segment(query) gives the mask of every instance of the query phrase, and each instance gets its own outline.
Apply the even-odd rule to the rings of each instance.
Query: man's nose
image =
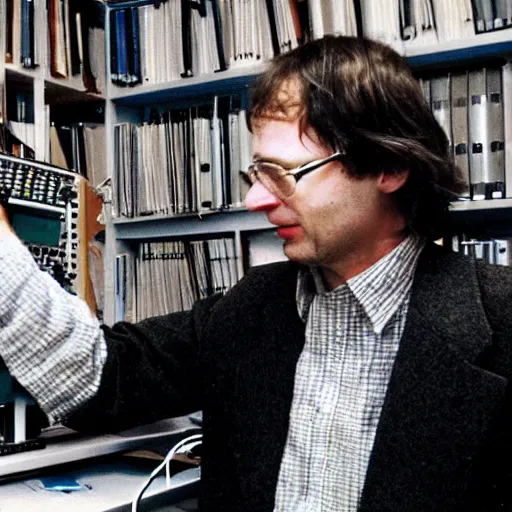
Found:
[[[267,211],[275,208],[280,205],[280,200],[273,194],[260,182],[256,181],[251,187],[248,192],[245,199],[245,206],[251,211]]]

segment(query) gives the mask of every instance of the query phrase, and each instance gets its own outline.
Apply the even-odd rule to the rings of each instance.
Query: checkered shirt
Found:
[[[306,323],[306,342],[296,368],[294,393],[290,416],[289,430],[277,486],[274,512],[351,512],[357,510],[380,415],[393,365],[405,324],[413,277],[419,255],[425,242],[411,234],[397,247],[372,266],[332,291],[326,291],[318,271],[314,268],[300,273],[297,286],[297,302],[300,315]]]
[[[67,415],[96,394],[107,354],[105,340],[97,319],[82,300],[65,292],[49,275],[39,270],[30,253],[15,236],[0,239],[0,354],[9,370],[36,400],[52,424],[61,422]]]

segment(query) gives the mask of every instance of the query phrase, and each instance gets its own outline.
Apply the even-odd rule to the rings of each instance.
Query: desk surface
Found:
[[[58,436],[53,436],[51,430],[47,433],[48,445],[43,449],[24,452],[0,457],[0,482],[7,477],[18,474],[49,467],[124,451],[134,450],[152,443],[169,443],[169,450],[178,441],[190,435],[200,433],[201,429],[191,422],[188,417],[181,417],[161,421],[145,426],[135,428],[115,434],[109,434],[98,436],[72,436],[67,439],[58,439]]]
[[[77,437],[59,440],[52,430],[47,431],[48,446],[43,449],[0,457],[0,495],[0,512],[17,512],[21,510],[31,512],[122,512],[131,510],[131,501],[160,461],[126,456],[123,452],[165,445],[171,449],[178,441],[201,431],[187,416],[163,421],[111,435]],[[164,476],[158,477],[146,491],[141,510],[153,510],[162,502],[171,503],[175,500],[188,498],[191,491],[196,491],[200,476],[200,468],[192,468],[172,477],[172,488],[166,489]],[[81,491],[62,492],[45,489],[40,478],[44,476],[65,475],[82,485]]]
[[[153,465],[147,465],[148,461],[124,460],[118,459],[93,464],[78,468],[65,472],[66,476],[74,479],[82,486],[81,490],[66,492],[55,491],[44,488],[41,479],[35,478],[0,485],[0,511],[5,512],[127,512],[131,510],[131,503],[148,478],[151,472],[160,462],[152,460]],[[171,510],[171,504],[190,497],[191,493],[196,493],[200,477],[200,468],[193,468],[173,476],[171,480],[171,487],[166,490],[165,475],[159,476],[154,480],[143,496],[139,510],[143,511],[156,510]]]

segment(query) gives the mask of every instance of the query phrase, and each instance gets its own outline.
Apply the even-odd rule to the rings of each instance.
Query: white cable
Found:
[[[167,468],[169,462],[178,450],[184,445],[191,441],[202,439],[202,434],[196,434],[182,440],[175,445],[168,453],[165,458],[159,466],[153,471],[148,479],[144,484],[136,496],[132,503],[132,507],[131,508],[132,512],[137,512],[138,505],[145,491],[164,466]]]
[[[166,487],[169,488],[171,487],[171,483],[170,478],[171,480],[170,469],[170,463],[172,459],[172,457],[168,457],[167,459],[166,468]],[[200,445],[202,441],[203,440],[199,439],[187,446],[187,450],[189,451],[193,449],[196,446]],[[176,449],[174,453],[176,453],[178,449]]]

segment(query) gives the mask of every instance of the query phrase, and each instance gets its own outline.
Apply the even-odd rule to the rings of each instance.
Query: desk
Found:
[[[146,464],[140,466],[134,461],[112,461],[94,463],[85,467],[66,471],[66,475],[74,478],[85,488],[67,493],[45,489],[39,479],[35,478],[0,485],[0,511],[8,512],[130,512],[131,502],[148,477],[151,471],[158,463],[149,468]],[[165,476],[158,476],[147,490],[141,502],[140,511],[170,510],[173,503],[189,498],[197,493],[200,475],[199,468],[193,468],[173,476],[170,489],[165,489]],[[59,474],[56,470],[52,475]]]
[[[154,424],[129,430],[113,435],[74,437],[58,441],[48,432],[48,446],[43,449],[0,457],[0,505],[0,512],[122,512],[130,510],[131,501],[160,461],[129,457],[122,453],[164,445],[170,449],[181,439],[201,432],[200,428],[193,424],[187,417],[159,421]],[[173,476],[171,489],[165,489],[165,476],[157,477],[145,493],[139,510],[157,510],[166,503],[189,498],[197,493],[200,475],[200,468],[192,468]],[[66,493],[44,489],[40,477],[63,474],[72,477],[83,486],[81,490]],[[165,510],[172,510],[168,504]]]

